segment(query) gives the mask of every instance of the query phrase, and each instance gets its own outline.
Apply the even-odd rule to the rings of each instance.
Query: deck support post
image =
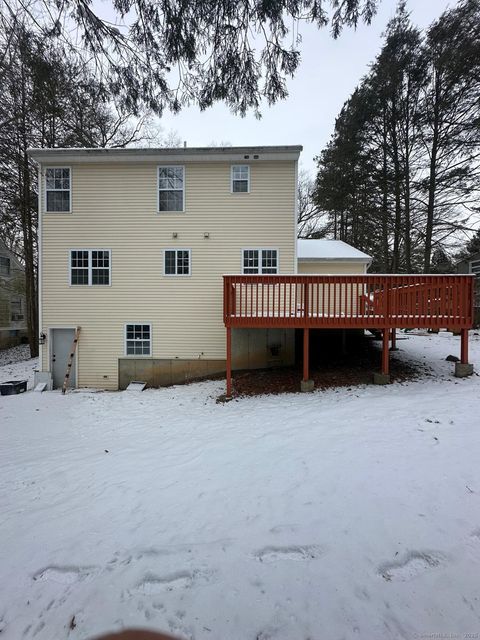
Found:
[[[226,396],[231,398],[232,392],[232,379],[231,356],[231,327],[227,326],[226,329]]]
[[[390,350],[393,351],[397,351],[398,349],[396,345],[396,328],[393,328],[391,331],[391,345]]]
[[[382,353],[382,375],[389,375],[389,329],[385,328],[382,335],[383,340],[382,341],[383,346]]]
[[[464,364],[468,364],[468,329],[462,329],[461,332],[461,363]]]
[[[304,327],[303,332],[303,378],[301,382],[301,392],[308,392],[313,391],[314,385],[314,381],[309,379],[309,329]]]
[[[388,328],[384,328],[382,332],[382,366],[381,373],[376,372],[373,374],[374,380],[374,384],[383,385],[390,383],[389,366],[389,345],[390,331]]]
[[[455,362],[455,377],[466,377],[473,374],[473,364],[468,363],[468,338],[469,336],[468,329],[461,329],[461,358],[460,362]]]

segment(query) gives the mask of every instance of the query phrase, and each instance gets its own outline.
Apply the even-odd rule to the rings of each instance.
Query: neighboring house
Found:
[[[480,252],[473,254],[467,258],[457,263],[456,267],[457,273],[464,274],[473,274],[476,276],[475,281],[474,311],[475,323],[476,327],[480,326]]]
[[[155,386],[225,372],[225,329],[223,323],[223,273],[296,273],[296,186],[300,146],[275,147],[147,149],[40,149],[29,152],[40,165],[40,210],[39,249],[40,331],[45,337],[39,369],[52,375],[54,388],[62,385],[75,327],[82,327],[71,378],[73,385],[116,389],[137,378]],[[273,330],[239,332],[234,342],[234,365],[238,368],[261,367],[294,361],[294,331]]]
[[[11,251],[6,246],[0,239],[0,349],[17,345],[26,338],[26,316],[25,281],[24,268]]]

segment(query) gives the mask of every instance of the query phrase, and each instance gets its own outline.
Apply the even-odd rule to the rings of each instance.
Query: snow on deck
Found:
[[[457,380],[444,356],[459,353],[459,339],[447,333],[409,336],[398,342],[400,356],[432,365],[434,375],[410,383],[249,398],[218,405],[214,398],[225,389],[221,380],[134,394],[124,393],[32,393],[0,398],[0,569],[0,632],[4,639],[84,639],[129,625],[164,630],[182,638],[242,640],[248,638],[360,638],[370,640],[429,637],[433,634],[477,634],[480,615],[480,434],[480,377]],[[480,362],[480,337],[471,336],[471,361]]]

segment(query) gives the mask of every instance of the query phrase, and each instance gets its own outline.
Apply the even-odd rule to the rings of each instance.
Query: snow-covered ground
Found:
[[[13,379],[20,380],[28,380],[28,388],[33,387],[34,370],[38,368],[38,358],[30,359],[30,346],[25,344],[14,347],[4,350],[0,350],[0,383]]]
[[[459,353],[459,338],[443,333],[399,340],[400,356],[431,363],[435,376],[386,387],[369,386],[321,392],[241,399],[222,405],[214,402],[224,385],[219,381],[138,393],[32,393],[0,398],[0,636],[9,639],[86,639],[105,631],[130,626],[162,629],[184,638],[234,640],[361,638],[371,640],[480,636],[480,377],[457,380],[445,355]],[[480,363],[480,336],[471,335],[471,362]]]

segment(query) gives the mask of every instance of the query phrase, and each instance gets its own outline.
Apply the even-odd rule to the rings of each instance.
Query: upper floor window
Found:
[[[190,250],[186,249],[169,249],[164,251],[164,275],[190,275]]]
[[[110,254],[110,250],[89,250],[85,249],[77,250],[70,250],[70,285],[110,285],[110,269],[111,263]]]
[[[250,169],[249,165],[232,165],[231,170],[231,191],[234,193],[246,193],[250,192]]]
[[[125,351],[126,355],[132,355],[151,356],[151,324],[125,324]]]
[[[11,261],[9,257],[4,256],[0,256],[0,276],[10,276],[11,270]]]
[[[46,212],[70,212],[71,208],[71,172],[70,168],[46,168],[45,175]]]
[[[158,169],[158,210],[161,212],[180,212],[184,211],[184,167],[180,166],[160,166]]]
[[[274,274],[278,273],[278,253],[276,249],[243,249],[243,274]]]

